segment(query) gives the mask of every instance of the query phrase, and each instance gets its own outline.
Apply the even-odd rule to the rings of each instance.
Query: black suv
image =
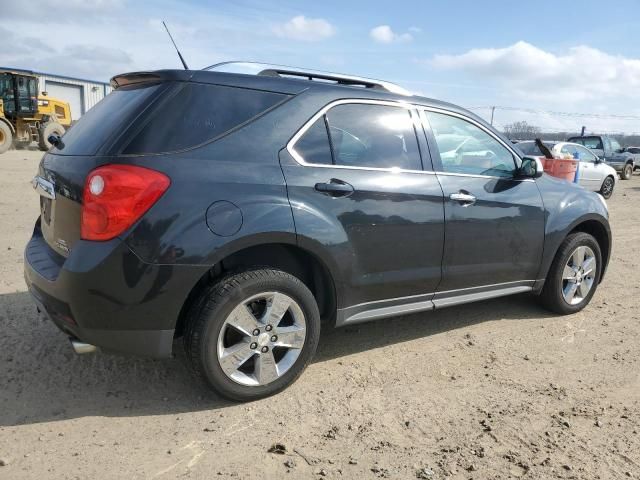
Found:
[[[277,392],[293,382],[313,358],[322,325],[341,326],[523,292],[538,293],[545,306],[562,315],[579,311],[589,303],[606,269],[612,247],[607,207],[601,196],[543,174],[537,159],[521,157],[508,141],[476,115],[453,105],[408,94],[395,85],[368,79],[253,64],[254,74],[174,70],[126,74],[112,78],[113,91],[68,131],[43,158],[33,184],[41,199],[41,213],[25,252],[25,278],[37,305],[71,340],[78,353],[101,349],[163,357],[171,355],[174,338],[182,337],[192,369],[223,396],[249,401]]]

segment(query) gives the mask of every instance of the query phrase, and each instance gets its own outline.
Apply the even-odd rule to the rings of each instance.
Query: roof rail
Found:
[[[223,71],[231,73],[239,73],[288,78],[292,77],[314,81],[332,82],[341,85],[356,86],[375,89],[381,89],[392,93],[411,96],[412,93],[393,83],[369,78],[300,68],[280,65],[241,61],[229,61],[212,65],[202,70],[208,70]]]

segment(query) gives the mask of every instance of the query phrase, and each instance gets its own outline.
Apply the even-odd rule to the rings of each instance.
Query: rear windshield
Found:
[[[118,89],[112,92],[85,114],[63,135],[63,148],[53,148],[54,153],[65,155],[94,155],[107,141],[121,134],[152,99],[160,88],[159,84],[140,88],[128,88]]]
[[[67,155],[123,154],[138,155],[172,152],[194,147],[212,140],[234,128],[247,122],[287,98],[285,94],[217,85],[177,82],[171,82],[142,88],[116,89],[85,115],[63,137],[64,147],[55,153]]]
[[[602,150],[603,148],[602,142],[600,137],[571,137],[568,141],[573,143],[577,143],[585,146],[590,149],[598,149]]]
[[[535,156],[544,156],[545,154],[543,153],[535,142],[523,142],[515,145],[524,155]],[[551,150],[554,146],[554,144],[545,142],[544,145]]]

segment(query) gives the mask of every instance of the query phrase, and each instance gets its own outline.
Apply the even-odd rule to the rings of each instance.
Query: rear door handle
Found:
[[[476,202],[476,197],[467,192],[461,191],[457,193],[452,193],[449,198],[453,201],[457,201],[464,207],[472,205]]]
[[[332,179],[328,182],[324,183],[315,183],[315,190],[322,193],[335,197],[345,197],[351,195],[354,191],[353,186],[348,183],[338,179]]]

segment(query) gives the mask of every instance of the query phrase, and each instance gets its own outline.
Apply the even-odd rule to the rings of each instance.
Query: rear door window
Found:
[[[302,158],[306,163],[317,164],[332,164],[332,154],[324,115],[312,124],[296,143],[294,149]]]
[[[331,108],[326,115],[333,148],[335,165],[376,168],[398,168],[408,170],[422,170],[420,154],[412,118],[409,110],[403,107],[371,104],[343,104]]]

